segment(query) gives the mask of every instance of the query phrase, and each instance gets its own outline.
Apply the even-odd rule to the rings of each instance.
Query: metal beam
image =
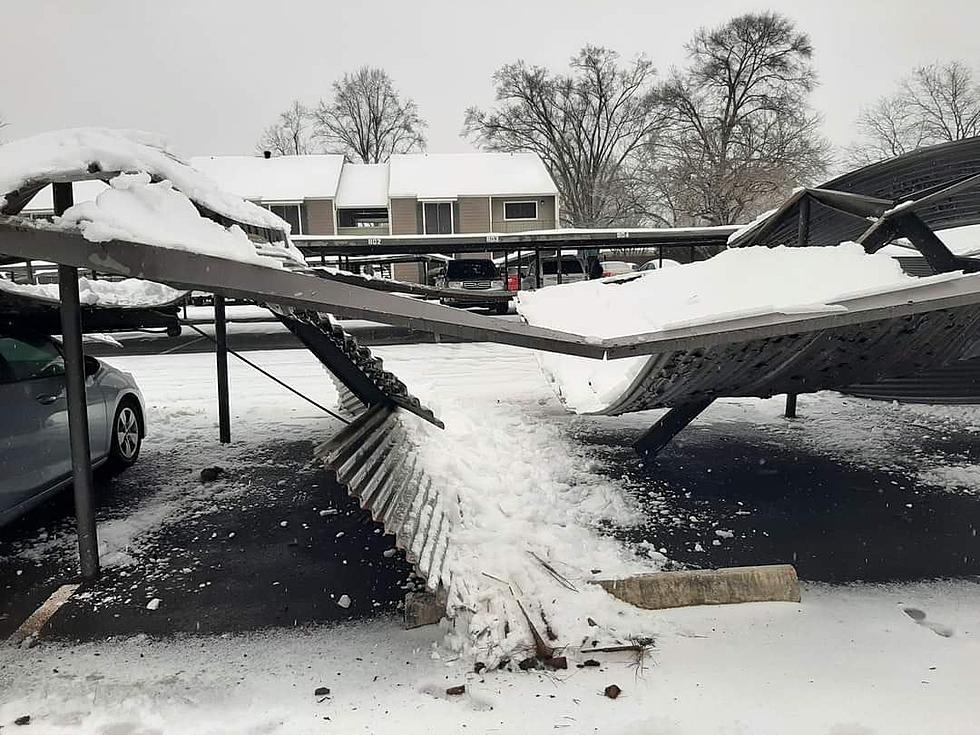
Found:
[[[85,365],[82,345],[81,314],[77,268],[69,265],[59,265],[60,314],[67,400],[70,453],[72,462],[73,486],[81,577],[85,580],[95,580],[100,574],[97,535],[93,504],[93,481],[87,403]],[[55,183],[53,187],[54,211],[60,215],[73,204],[72,183]]]
[[[737,231],[738,225],[683,228],[635,228],[616,230],[561,230],[527,233],[513,233],[353,237],[327,236],[314,240],[298,239],[293,242],[306,256],[382,255],[387,254],[444,254],[484,252],[503,249],[552,252],[558,248],[569,249],[590,248],[613,249],[647,247],[725,246],[728,236]]]
[[[913,212],[909,211],[893,219],[893,225],[898,232],[908,238],[923,256],[936,273],[944,273],[964,270],[975,272],[980,269],[980,262],[958,257],[950,251],[947,245]]]
[[[656,423],[634,442],[633,447],[636,452],[645,458],[651,458],[661,451],[673,438],[685,428],[699,415],[711,405],[713,398],[677,406],[668,410]]]
[[[228,365],[227,336],[225,301],[224,296],[215,293],[214,300],[216,361],[217,391],[219,422],[219,442],[224,443],[230,443],[231,439],[230,424],[230,411]]]
[[[636,335],[604,339],[594,338],[497,319],[283,270],[189,252],[118,241],[91,244],[76,234],[41,229],[0,221],[0,252],[85,267],[97,267],[100,271],[201,290],[355,318],[363,318],[475,341],[488,341],[578,356],[614,359],[725,344],[846,326],[980,303],[980,276],[969,276],[943,282],[915,283],[883,293],[838,300],[824,308],[790,313],[767,313]]]

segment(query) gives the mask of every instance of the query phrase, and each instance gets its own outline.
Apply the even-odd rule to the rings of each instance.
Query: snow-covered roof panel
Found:
[[[348,164],[344,165],[341,174],[335,202],[336,208],[351,208],[388,207],[389,168],[387,164]]]
[[[6,196],[33,182],[79,180],[119,172],[143,172],[170,182],[188,198],[210,210],[239,223],[284,231],[289,225],[272,213],[220,188],[211,178],[190,166],[175,153],[160,136],[140,131],[97,128],[76,128],[49,132],[0,145],[0,208],[6,204]]]
[[[421,199],[449,198],[461,196],[514,195],[557,195],[557,188],[540,158],[534,153],[461,153],[457,154],[404,154],[392,156],[390,160],[389,193],[390,197],[417,197]]]
[[[299,201],[309,198],[332,198],[336,196],[344,160],[343,155],[325,154],[295,156],[279,156],[266,159],[262,156],[204,156],[191,158],[191,165],[211,177],[223,188],[249,200],[268,202]]]
[[[73,202],[76,203],[94,200],[98,195],[109,186],[101,180],[88,180],[86,181],[78,181],[73,183]],[[34,196],[31,200],[22,210],[23,214],[53,213],[53,201],[52,186],[48,185]]]

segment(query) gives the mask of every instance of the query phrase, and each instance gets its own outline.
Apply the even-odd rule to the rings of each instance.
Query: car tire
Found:
[[[109,457],[107,464],[111,471],[118,472],[132,466],[138,459],[141,447],[143,435],[143,418],[138,404],[133,398],[126,398],[118,405],[111,427],[111,437]]]
[[[510,302],[503,302],[495,304],[494,305],[493,309],[496,314],[501,315],[506,315],[509,311]]]
[[[166,329],[166,336],[173,338],[181,336],[182,332],[182,328],[178,323],[173,325],[169,325]]]

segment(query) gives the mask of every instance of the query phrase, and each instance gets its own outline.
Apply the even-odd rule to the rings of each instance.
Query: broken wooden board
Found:
[[[594,581],[618,599],[644,609],[661,609],[690,606],[772,601],[801,602],[799,583],[795,569],[791,564],[770,565],[641,574],[625,578]]]

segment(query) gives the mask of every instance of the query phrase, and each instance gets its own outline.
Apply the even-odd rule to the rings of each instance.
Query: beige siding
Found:
[[[392,235],[402,235],[419,234],[419,224],[417,216],[417,200],[413,198],[395,198],[390,200],[390,226]]]
[[[462,233],[482,233],[487,232],[490,225],[489,197],[458,197],[458,208],[459,216],[455,232]]]
[[[411,283],[417,283],[421,282],[422,265],[418,263],[396,263],[392,265],[392,273],[394,280]]]
[[[494,232],[507,233],[543,229],[552,229],[556,227],[555,214],[555,196],[531,197],[512,196],[514,197],[492,197],[492,227]],[[529,201],[530,199],[538,202],[538,218],[534,220],[526,220],[508,221],[504,220],[504,203],[510,201]]]
[[[307,219],[307,235],[321,235],[326,236],[335,234],[333,201],[329,199],[307,199],[305,204]]]

